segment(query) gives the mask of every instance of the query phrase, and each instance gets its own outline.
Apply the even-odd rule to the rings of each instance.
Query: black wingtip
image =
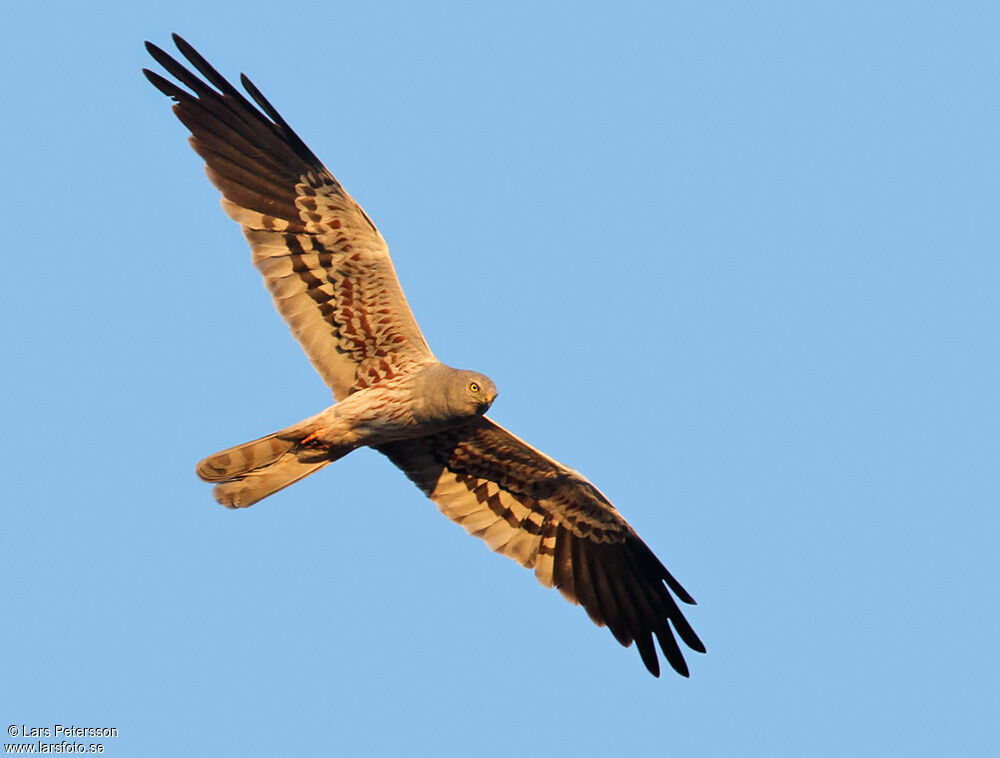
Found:
[[[238,92],[194,47],[175,32],[172,36],[177,48],[187,61],[191,64],[214,86],[225,94],[231,94],[241,98]]]
[[[694,606],[698,603],[669,572],[665,570],[664,573],[666,574],[663,578],[679,600],[686,604]]]
[[[200,59],[203,57],[195,50],[193,46],[177,33],[175,32],[171,34],[172,40],[179,51],[194,64],[192,57]]]
[[[268,100],[253,83],[245,73],[240,73],[240,82],[254,101],[285,133],[286,138],[298,153],[308,161],[318,164],[320,161]],[[369,218],[369,224],[375,229]]]
[[[175,32],[170,35],[177,49],[189,60],[193,62],[192,57],[197,58],[201,58],[200,54],[198,54],[194,47],[178,34]]]
[[[158,89],[168,96],[175,97],[174,90],[178,89],[176,85],[149,69],[143,68],[142,70],[147,79]],[[173,62],[169,54],[153,43],[147,40],[144,44],[146,50],[153,59],[169,70],[169,63]]]
[[[143,67],[142,72],[149,82],[162,93],[178,102],[184,97],[190,95],[171,82],[155,72]]]
[[[240,73],[240,80],[241,83],[259,107],[278,124],[288,128],[282,117],[254,84],[245,73]]]
[[[144,44],[147,51],[159,64],[167,66],[164,63],[165,60],[172,62],[172,58],[168,53],[158,46],[150,41],[146,41]]]
[[[177,33],[171,33],[172,40],[183,57],[204,79],[200,78],[176,59],[153,43],[146,41],[144,46],[154,60],[158,63],[183,86],[189,88],[190,93],[153,72],[144,71],[148,80],[162,92],[178,101],[190,99],[213,104],[228,111],[228,115],[244,122],[246,128],[258,132],[262,128],[285,143],[303,162],[313,169],[322,169],[322,163],[246,76],[240,78],[258,107],[256,107],[223,76],[189,43]]]

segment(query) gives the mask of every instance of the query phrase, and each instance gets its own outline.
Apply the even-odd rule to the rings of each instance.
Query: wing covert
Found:
[[[145,43],[149,52],[186,90],[150,70],[143,71],[153,85],[176,101],[174,112],[191,132],[190,144],[205,161],[207,175],[223,195],[222,204],[227,214],[241,225],[252,250],[252,258],[274,300],[274,304],[337,399],[377,382],[403,373],[433,357],[403,295],[385,241],[369,218],[246,76],[240,78],[258,109],[181,38],[173,35],[178,49],[204,79],[200,78],[155,45]]]

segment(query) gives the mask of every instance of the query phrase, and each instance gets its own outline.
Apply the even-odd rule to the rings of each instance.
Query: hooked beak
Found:
[[[494,392],[487,396],[484,402],[480,403],[479,408],[480,415],[481,414],[485,413],[491,406],[497,396],[498,393]]]

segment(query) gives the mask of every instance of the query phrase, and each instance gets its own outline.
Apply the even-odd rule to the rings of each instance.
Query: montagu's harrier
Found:
[[[370,219],[250,81],[240,78],[256,107],[180,37],[173,36],[179,50],[203,79],[150,42],[146,49],[187,90],[148,69],[143,72],[154,86],[177,102],[173,112],[191,132],[190,144],[205,161],[209,178],[221,192],[224,211],[242,227],[274,303],[338,402],[329,408],[286,429],[209,456],[196,466],[199,477],[214,483],[217,501],[232,508],[248,507],[360,447],[369,446],[383,453],[452,519],[493,549],[532,569],[543,586],[557,587],[570,602],[581,604],[596,624],[606,626],[624,647],[635,643],[649,672],[660,674],[653,635],[673,669],[687,677],[688,669],[674,634],[696,652],[706,649],[680,611],[673,595],[686,603],[695,602],[612,505],[587,479],[523,442],[484,415],[497,394],[492,380],[478,373],[447,367],[434,357],[416,323],[397,280],[386,243]]]

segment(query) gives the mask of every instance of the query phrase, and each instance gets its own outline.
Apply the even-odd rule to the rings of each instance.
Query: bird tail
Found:
[[[223,450],[204,459],[197,465],[196,472],[204,481],[217,483],[213,490],[214,498],[224,506],[232,508],[248,507],[315,472],[353,450],[353,445],[338,446],[310,444],[311,438],[299,423],[285,430]]]

